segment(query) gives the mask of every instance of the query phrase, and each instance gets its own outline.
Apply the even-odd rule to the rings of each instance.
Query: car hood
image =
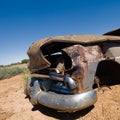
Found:
[[[102,42],[109,41],[107,42],[112,41],[120,42],[120,37],[116,36],[102,35],[98,36],[100,35],[69,35],[67,36],[56,36],[43,39],[37,41],[32,44],[29,48],[27,53],[29,57],[29,62],[28,67],[31,72],[32,73],[36,72],[36,71],[44,69],[50,67],[51,63],[46,59],[46,56],[57,52],[60,52],[60,50],[66,47],[76,44],[87,45],[98,44]]]

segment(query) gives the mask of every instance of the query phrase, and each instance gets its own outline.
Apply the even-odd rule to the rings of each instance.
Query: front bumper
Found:
[[[30,96],[30,101],[33,105],[37,105],[40,104],[45,106],[51,108],[61,111],[69,112],[73,112],[84,109],[93,105],[97,100],[97,95],[95,91],[93,90],[88,91],[80,94],[70,95],[60,94],[53,92],[47,92],[43,91],[40,89],[38,80],[34,81],[33,85],[32,87],[28,86],[32,83],[31,82],[29,78],[27,81],[25,92],[25,94]]]

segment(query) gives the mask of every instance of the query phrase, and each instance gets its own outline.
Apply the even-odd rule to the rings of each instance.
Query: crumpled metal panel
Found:
[[[44,56],[41,51],[41,50],[34,46],[34,48],[30,47],[28,51],[29,58],[31,58],[29,60],[28,67],[31,72],[32,72],[43,69],[48,68],[51,64]]]
[[[81,45],[73,45],[73,46],[62,49],[70,58],[72,61],[72,65],[71,70],[68,71],[68,74],[70,74],[71,78],[75,80],[77,84],[80,91],[80,92],[84,92],[86,90],[92,89],[92,86],[94,82],[94,78],[97,66],[99,62],[99,61],[103,59],[103,55],[101,50],[99,46],[98,45],[85,47]],[[73,72],[70,72],[71,71]]]
[[[99,36],[95,35],[72,35],[68,36],[58,36],[42,39],[38,41],[37,41],[31,45],[27,53],[28,53],[29,59],[30,57],[29,68],[31,72],[35,72],[35,71],[43,69],[49,67],[50,65],[49,61],[47,60],[43,54],[43,51],[41,51],[41,48],[49,43],[53,44],[52,43],[54,42],[63,43],[65,44],[70,43],[76,44],[74,43],[80,44],[84,44],[97,43],[107,41],[116,41],[120,42],[120,37],[113,36],[103,35]]]

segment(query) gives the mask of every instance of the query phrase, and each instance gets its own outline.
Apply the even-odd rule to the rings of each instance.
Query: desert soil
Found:
[[[24,76],[22,75],[18,75],[9,79],[1,80],[0,83],[0,120],[120,120],[120,85],[117,85],[111,86],[111,90],[109,89],[107,89],[103,92],[105,93],[98,92],[97,88],[95,89],[97,92],[98,97],[98,101],[92,106],[84,110],[75,112],[76,113],[67,113],[57,112],[56,110],[50,109],[40,105],[40,106],[33,107],[29,101],[28,99],[25,99],[24,90]]]

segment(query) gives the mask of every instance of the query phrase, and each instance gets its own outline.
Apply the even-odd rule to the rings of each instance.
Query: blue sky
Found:
[[[119,28],[120,26],[120,0],[0,0],[0,65],[5,65],[17,62],[21,62],[22,59],[28,58],[27,53],[27,51],[29,47],[33,42],[46,37],[53,36],[61,35],[78,34],[101,34],[113,29]]]

